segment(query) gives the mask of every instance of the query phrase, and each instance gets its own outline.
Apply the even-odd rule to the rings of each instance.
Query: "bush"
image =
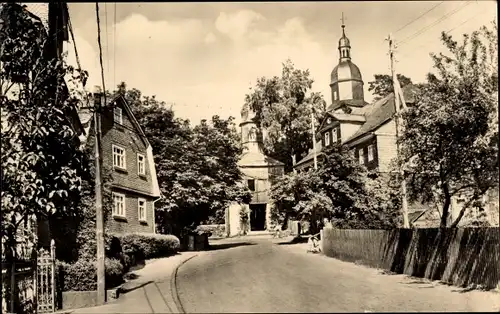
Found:
[[[224,237],[226,236],[225,229],[225,225],[223,224],[212,224],[210,225],[201,225],[197,227],[196,232],[208,234],[211,237]]]
[[[115,235],[120,241],[123,253],[136,260],[147,259],[168,256],[177,253],[180,247],[180,242],[178,238],[172,235],[149,234],[133,233],[134,234]]]
[[[96,261],[93,261],[85,259],[81,259],[72,264],[61,262],[58,263],[57,272],[62,291],[93,291],[97,290],[97,282]],[[123,265],[118,259],[112,259],[106,258],[105,263],[106,273],[105,277],[106,283],[106,289],[111,289],[123,283],[123,276],[125,272]]]

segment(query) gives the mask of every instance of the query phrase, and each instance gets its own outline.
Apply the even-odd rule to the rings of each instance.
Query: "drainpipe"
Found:
[[[155,200],[153,202],[153,233],[156,234],[156,216],[155,203],[163,197],[163,194],[160,193],[160,197],[159,197]]]

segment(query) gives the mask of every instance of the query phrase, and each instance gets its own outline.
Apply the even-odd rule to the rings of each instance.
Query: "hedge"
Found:
[[[147,259],[170,256],[177,253],[180,247],[180,242],[178,238],[172,235],[148,234],[135,233],[131,234],[107,234],[105,240],[106,262],[106,288],[109,289],[120,285],[123,281],[123,277],[131,267],[137,265],[138,262]],[[70,264],[62,262],[58,263],[59,280],[62,291],[95,291],[97,286],[97,281],[95,255],[93,258],[85,255],[74,263]]]
[[[72,264],[68,264],[61,261],[58,265],[59,281],[62,291],[95,291],[97,288],[97,274],[96,269],[97,261],[93,261],[84,259],[81,259]],[[105,261],[105,269],[106,273],[105,277],[106,289],[111,289],[123,283],[124,267],[119,260],[106,258]]]
[[[196,232],[203,233],[208,233],[210,237],[226,237],[226,235],[225,224],[214,224],[210,225],[201,225],[196,228]]]

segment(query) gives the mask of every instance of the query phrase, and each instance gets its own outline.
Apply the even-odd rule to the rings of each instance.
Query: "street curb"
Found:
[[[173,298],[175,307],[177,311],[174,313],[186,313],[183,307],[178,294],[177,287],[177,277],[178,269],[183,265],[193,258],[198,256],[198,254],[189,257],[176,266],[172,272],[170,280],[170,287],[172,298]]]

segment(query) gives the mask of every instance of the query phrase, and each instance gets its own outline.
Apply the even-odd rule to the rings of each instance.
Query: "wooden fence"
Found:
[[[479,285],[488,289],[496,288],[500,280],[500,261],[499,257],[500,247],[500,231],[498,227],[492,228],[436,229],[405,229],[383,230],[347,230],[328,228],[323,229],[323,251],[325,255],[346,261],[359,263],[372,267],[381,268],[395,273],[441,281],[450,284],[463,287],[474,285]]]

